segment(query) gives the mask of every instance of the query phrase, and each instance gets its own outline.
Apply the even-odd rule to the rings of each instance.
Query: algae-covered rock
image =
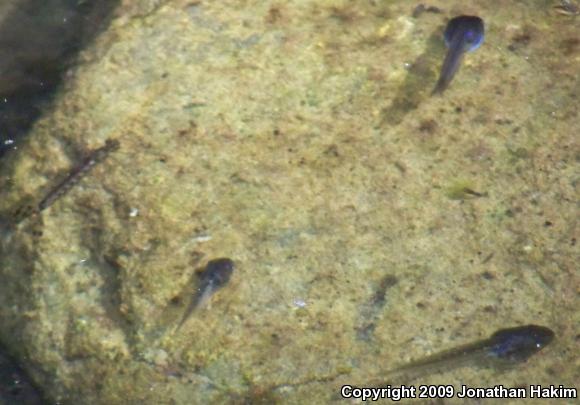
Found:
[[[471,385],[568,384],[578,381],[578,370],[569,367],[578,315],[577,235],[577,141],[573,130],[575,76],[553,44],[574,34],[573,28],[542,9],[510,4],[510,11],[472,1],[468,8],[489,23],[489,41],[466,61],[443,97],[429,98],[444,52],[443,45],[432,46],[445,24],[444,15],[426,13],[414,19],[408,2],[291,1],[178,1],[124,3],[110,27],[82,57],[48,114],[38,122],[23,148],[2,163],[0,197],[2,217],[0,307],[1,335],[50,397],[63,403],[111,404],[272,403],[324,403],[338,398],[341,383],[377,383],[389,370],[413,358],[487,336],[501,328],[534,322],[554,329],[558,340],[523,366],[501,373],[465,368],[433,378],[433,382]],[[216,257],[230,257],[236,265],[230,281],[175,332],[197,282],[195,273]],[[25,202],[33,207],[110,139],[120,144],[46,209],[17,222],[12,215]],[[506,50],[514,34],[532,25],[541,33],[520,54]],[[445,15],[457,14],[464,2],[454,2]],[[531,19],[513,22],[514,13]]]

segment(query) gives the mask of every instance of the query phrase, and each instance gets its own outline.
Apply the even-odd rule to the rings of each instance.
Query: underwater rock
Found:
[[[342,382],[366,383],[388,371],[396,361],[480,337],[507,324],[521,324],[529,318],[558,330],[558,350],[549,350],[516,373],[502,376],[501,385],[514,385],[526,380],[568,385],[578,380],[567,356],[575,345],[571,321],[578,317],[575,264],[575,132],[569,129],[574,103],[556,69],[541,69],[558,38],[571,38],[576,27],[545,25],[545,41],[532,42],[533,66],[491,46],[477,64],[480,92],[457,86],[450,101],[427,97],[438,63],[424,63],[429,80],[403,86],[407,73],[404,63],[425,52],[437,60],[444,50],[440,35],[426,49],[429,32],[439,35],[442,15],[409,16],[409,2],[324,2],[147,0],[123,1],[108,29],[95,38],[52,101],[50,112],[36,121],[32,132],[0,164],[0,285],[0,338],[15,356],[26,356],[27,369],[49,400],[66,404],[167,404],[267,402],[330,403]],[[184,288],[205,285],[191,282],[192,270],[217,257],[233,257],[236,269],[227,286],[212,297],[211,310],[197,312],[177,333],[162,333],[177,327],[193,295],[180,295]],[[510,35],[500,28],[516,13],[536,21],[544,16],[520,1],[476,12],[494,23],[494,40],[509,43]],[[424,100],[395,123],[381,114],[400,90],[418,93]],[[6,215],[29,200],[46,208],[15,224]],[[465,184],[488,197],[452,199],[445,196],[450,184]],[[89,163],[109,138],[119,142],[120,148],[96,165]],[[453,375],[467,384],[494,385],[493,375]],[[505,69],[513,79],[509,92],[498,83],[493,69]],[[476,144],[486,148],[485,158],[474,158],[470,151]],[[436,129],[420,131],[421,122],[436,121]],[[496,125],[496,119],[508,117],[512,125]],[[574,72],[569,60],[556,67]],[[527,154],[509,154],[523,147]],[[481,279],[486,270],[496,277]]]

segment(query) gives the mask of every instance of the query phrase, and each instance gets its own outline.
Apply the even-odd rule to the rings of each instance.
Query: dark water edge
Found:
[[[106,29],[119,0],[15,0],[9,5],[3,7],[10,10],[7,14],[0,16],[0,160],[13,153],[17,153],[18,145],[27,134],[35,122],[50,105],[50,101],[58,91],[65,72],[74,64],[77,54],[100,32]],[[8,352],[0,341],[0,405],[39,405],[53,403],[48,401],[26,372],[26,362],[12,355],[19,349]]]
[[[43,394],[34,384],[27,374],[7,352],[0,344],[0,405],[37,405],[50,404],[47,400],[43,398]]]
[[[119,0],[15,0],[12,9],[0,22],[0,159],[10,152],[16,150],[19,143],[49,104],[52,96],[57,92],[65,71],[74,63],[75,55],[100,32],[105,29]]]

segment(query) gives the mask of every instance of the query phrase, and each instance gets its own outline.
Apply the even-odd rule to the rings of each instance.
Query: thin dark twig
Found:
[[[46,195],[39,203],[37,207],[37,211],[38,213],[51,206],[56,201],[70,190],[97,164],[103,161],[112,152],[119,148],[119,141],[110,139],[106,141],[105,145],[92,151],[81,164],[71,170],[67,177],[50,190]]]

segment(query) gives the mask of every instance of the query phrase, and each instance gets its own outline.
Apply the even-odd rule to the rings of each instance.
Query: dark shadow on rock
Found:
[[[19,139],[28,131],[60,84],[63,74],[70,65],[76,54],[99,32],[106,27],[118,0],[85,1],[71,0],[16,0],[10,11],[0,22],[0,158],[9,150],[15,149]]]
[[[432,33],[427,41],[424,51],[416,58],[410,66],[406,78],[397,91],[397,93],[392,103],[382,111],[378,127],[389,126],[395,126],[402,122],[406,115],[417,109],[420,104],[425,98],[429,96],[437,80],[437,73],[445,55],[445,46],[442,37],[441,29],[437,29],[436,32]]]

